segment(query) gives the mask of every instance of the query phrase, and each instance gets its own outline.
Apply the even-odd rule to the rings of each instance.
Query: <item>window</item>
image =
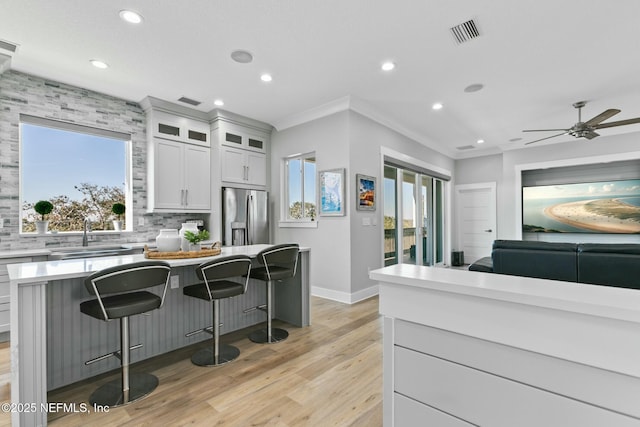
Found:
[[[21,233],[35,232],[35,221],[42,218],[33,208],[40,199],[53,203],[53,210],[43,218],[49,220],[49,232],[67,232],[82,231],[85,218],[91,221],[92,230],[114,230],[113,219],[125,220],[123,230],[132,229],[124,215],[119,218],[111,211],[115,203],[125,204],[125,215],[128,201],[130,197],[129,172],[130,166],[130,135],[34,117],[22,115],[20,126],[20,167]]]
[[[283,201],[286,221],[314,221],[316,214],[316,172],[315,153],[293,156],[285,159],[286,183],[286,187],[285,192],[286,196]]]

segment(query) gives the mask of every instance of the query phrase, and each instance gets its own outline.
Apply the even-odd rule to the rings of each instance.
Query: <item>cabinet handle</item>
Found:
[[[188,189],[183,190],[185,191],[185,195],[184,204],[186,206],[188,206]]]
[[[179,190],[181,191],[181,203],[179,204],[183,205],[184,203],[184,189]]]
[[[248,180],[248,166],[243,166],[244,171],[244,175],[243,178],[245,181]]]

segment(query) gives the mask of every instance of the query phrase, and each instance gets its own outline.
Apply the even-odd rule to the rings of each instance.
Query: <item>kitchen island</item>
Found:
[[[83,315],[79,309],[79,302],[92,298],[84,288],[83,279],[92,273],[112,266],[144,261],[144,254],[13,264],[8,265],[11,291],[11,387],[12,403],[30,410],[12,413],[12,423],[23,426],[47,425],[47,414],[42,405],[47,402],[47,391],[117,368],[120,362],[116,358],[85,366],[84,361],[119,348],[118,322],[105,322]],[[198,282],[194,266],[211,259],[223,256],[241,254],[255,258],[258,252],[270,245],[223,247],[220,255],[212,257],[167,260],[172,269],[172,279],[162,308],[147,315],[135,316],[131,319],[132,345],[140,342],[145,346],[132,352],[132,363],[211,338],[207,333],[185,338],[185,333],[211,325],[211,305],[193,298],[183,297],[181,287]],[[274,286],[274,317],[301,328],[310,324],[309,305],[309,248],[300,248],[297,276],[280,285]],[[266,285],[262,281],[251,279],[246,294],[222,301],[221,308],[223,326],[221,332],[226,333],[266,321],[266,315],[260,310],[243,312],[266,302]]]
[[[640,294],[638,290],[460,270],[402,264],[371,271],[369,277],[379,282],[380,312],[384,317],[383,342],[383,408],[385,426],[429,425],[446,426],[618,426],[640,427]]]

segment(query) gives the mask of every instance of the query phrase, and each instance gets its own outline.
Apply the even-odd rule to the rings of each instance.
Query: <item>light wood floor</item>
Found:
[[[203,368],[191,365],[190,354],[207,344],[202,343],[133,365],[132,371],[153,372],[161,380],[158,388],[147,398],[123,407],[111,409],[109,413],[59,414],[49,416],[50,426],[155,426],[162,425],[231,426],[382,426],[382,321],[378,314],[378,297],[371,298],[352,306],[312,296],[311,327],[297,328],[276,321],[273,326],[282,326],[289,330],[290,338],[278,344],[262,345],[250,342],[246,336],[254,327],[223,336],[223,341],[238,346],[242,353],[237,361],[215,368]],[[116,377],[113,373],[49,393],[48,402],[87,402],[88,397],[97,386]],[[9,345],[0,344],[0,400],[9,401]],[[0,413],[0,425],[10,425],[9,415]]]

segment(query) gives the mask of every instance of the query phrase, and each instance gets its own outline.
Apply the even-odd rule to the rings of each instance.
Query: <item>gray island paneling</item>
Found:
[[[40,403],[47,403],[47,391],[117,368],[120,362],[115,358],[85,366],[84,361],[119,349],[119,321],[103,322],[84,315],[79,310],[80,302],[91,298],[83,284],[83,279],[91,273],[111,266],[144,260],[142,254],[125,256],[16,264],[9,265],[8,270],[11,281],[11,305],[12,403],[36,404],[37,412],[13,413],[12,420],[16,425],[47,425],[47,413],[40,410]],[[183,336],[188,332],[211,325],[211,304],[183,296],[182,287],[197,282],[194,266],[211,258],[168,260],[172,268],[172,276],[178,276],[179,288],[168,288],[164,306],[148,315],[133,316],[131,320],[131,344],[143,343],[143,347],[132,352],[132,362],[146,359],[203,340],[210,339],[209,334],[201,334],[188,338]],[[297,275],[286,283],[274,287],[274,317],[302,328],[309,325],[309,248],[301,248]],[[264,282],[251,279],[246,294],[221,301],[222,334],[266,321],[266,313],[257,310],[244,314],[244,310],[266,302],[266,287]],[[236,254],[246,254],[252,257],[269,245],[248,246],[223,248],[221,256]]]

